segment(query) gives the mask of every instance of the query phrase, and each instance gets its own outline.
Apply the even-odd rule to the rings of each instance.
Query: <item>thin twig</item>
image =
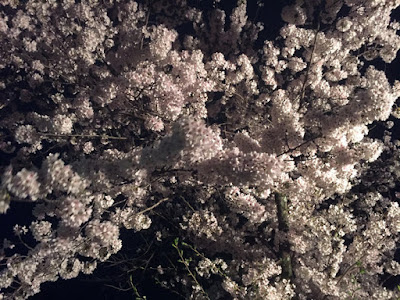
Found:
[[[160,200],[160,201],[153,205],[147,208],[142,211],[138,212],[138,214],[142,214],[153,209],[158,206],[162,203],[168,200],[170,198],[164,198]]]
[[[336,283],[337,284],[339,284],[341,281],[347,274],[350,271],[366,256],[368,255],[368,250],[369,250],[373,247],[377,246],[378,245],[387,238],[385,236],[376,243],[377,244],[371,245],[365,249],[364,248],[364,253],[350,266],[346,269],[346,270],[339,278]]]
[[[185,267],[188,272],[189,276],[192,277],[192,278],[196,284],[201,290],[204,296],[209,300],[211,300],[206,292],[202,286],[198,281],[196,277],[192,272],[189,267],[187,260],[184,258],[183,254],[183,250],[179,249],[178,244],[178,239],[176,239],[172,245],[177,251],[180,258],[179,262],[181,262]]]
[[[195,211],[195,210],[190,204],[187,200],[186,202],[186,198],[185,200],[184,197],[180,195],[179,198],[181,198],[188,206],[194,213]]]
[[[118,137],[106,135],[94,135],[76,134],[68,134],[70,135],[63,134],[59,134],[43,133],[39,132],[39,133],[41,136],[50,137],[58,137],[65,138],[76,137],[95,138],[113,139],[116,140],[127,140],[127,138],[125,137]]]
[[[310,139],[305,141],[293,148],[289,148],[288,150],[281,153],[276,156],[278,157],[288,153],[292,152],[297,149],[301,147],[310,142],[312,142],[316,139],[322,137],[322,134],[319,134],[314,137]]]

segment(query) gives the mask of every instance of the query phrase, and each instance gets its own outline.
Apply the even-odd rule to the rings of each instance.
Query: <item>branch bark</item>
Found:
[[[279,242],[279,255],[281,263],[282,271],[282,277],[286,279],[291,279],[293,276],[291,257],[290,246],[289,242],[287,238],[287,234],[289,230],[289,215],[286,196],[282,194],[277,192],[275,195],[275,200],[277,208],[278,220],[278,227],[280,232],[282,236]]]

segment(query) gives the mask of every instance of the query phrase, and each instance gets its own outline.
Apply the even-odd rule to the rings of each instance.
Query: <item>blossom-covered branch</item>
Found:
[[[177,239],[189,241],[197,256],[180,267],[172,263],[173,268],[153,254],[142,267],[165,287],[178,289],[188,299],[201,299],[205,294],[212,299],[311,299],[357,297],[363,299],[393,299],[400,296],[399,291],[390,287],[383,277],[400,275],[400,266],[395,254],[399,242],[400,208],[393,191],[400,177],[398,170],[399,144],[389,133],[395,131],[396,101],[400,95],[400,81],[389,79],[381,65],[393,63],[400,48],[399,24],[391,15],[400,3],[394,0],[297,0],[282,9],[283,24],[277,36],[265,37],[264,25],[249,18],[252,3],[241,0],[228,9],[223,1],[171,1],[69,1],[20,1],[4,0],[0,6],[0,143],[1,158],[0,212],[7,215],[17,201],[24,203],[32,218],[14,227],[16,241],[25,244],[27,249],[21,252],[7,236],[0,250],[0,296],[4,299],[25,299],[40,292],[43,283],[90,273],[130,245],[145,257],[151,245],[155,251]],[[386,124],[386,132],[381,139],[371,137],[371,127]],[[179,251],[166,251],[167,257],[183,260]],[[123,241],[124,232],[133,229],[131,237]],[[216,265],[223,266],[224,272],[212,272]],[[147,243],[142,244],[135,239],[139,233]],[[360,266],[365,272],[355,274]],[[25,234],[32,242],[24,242]]]

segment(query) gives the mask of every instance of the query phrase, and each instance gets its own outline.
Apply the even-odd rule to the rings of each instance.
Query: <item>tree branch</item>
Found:
[[[279,230],[284,238],[279,241],[279,255],[281,263],[282,271],[282,277],[288,279],[292,278],[293,276],[292,264],[291,259],[290,246],[289,242],[287,238],[287,234],[289,230],[289,216],[286,196],[280,193],[276,192],[275,195],[275,200],[277,208],[278,220],[278,226]]]

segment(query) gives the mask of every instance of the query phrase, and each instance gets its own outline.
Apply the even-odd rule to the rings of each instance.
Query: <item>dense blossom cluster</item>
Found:
[[[29,171],[24,168],[12,177],[12,168],[10,167],[5,170],[2,180],[2,185],[18,197],[23,199],[28,197],[33,201],[37,200],[39,192],[40,183],[37,182],[38,176],[37,172]]]
[[[186,299],[397,299],[400,291],[386,283],[400,273],[400,261],[396,251],[400,242],[400,197],[392,193],[400,178],[400,143],[390,134],[397,126],[390,118],[400,115],[395,103],[400,94],[400,82],[388,79],[380,63],[391,64],[400,48],[399,24],[390,15],[400,4],[399,0],[309,0],[297,0],[282,9],[284,25],[275,39],[262,41],[264,25],[248,19],[246,1],[239,0],[228,15],[219,0],[208,8],[202,1],[148,1],[35,1],[6,1],[0,4],[0,137],[1,164],[0,213],[6,213],[19,200],[32,210],[32,219],[13,228],[16,239],[28,248],[22,254],[7,237],[0,249],[0,299],[25,299],[40,292],[42,283],[93,273],[100,262],[105,263],[126,250],[131,256],[152,254],[140,269],[146,270],[167,289],[179,289]],[[383,139],[371,138],[371,127],[386,125]],[[169,261],[154,257],[149,247],[162,248]],[[134,229],[130,240],[121,240],[124,231]],[[167,265],[174,259],[181,263],[181,269]],[[134,254],[123,248],[134,243]],[[190,260],[183,257],[191,251],[196,255]],[[284,195],[282,203],[274,200],[276,195]]]

